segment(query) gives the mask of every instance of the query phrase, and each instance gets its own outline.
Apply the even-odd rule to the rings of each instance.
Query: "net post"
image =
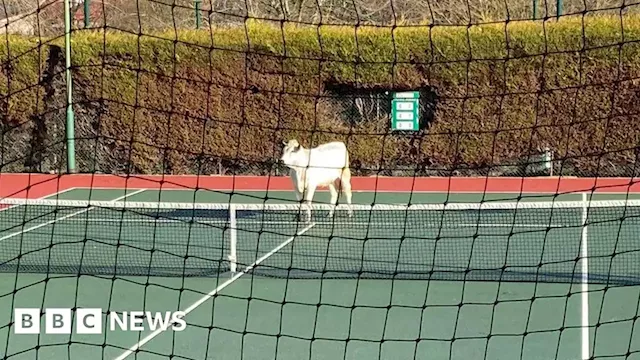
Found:
[[[71,15],[71,11],[70,0],[64,0],[64,12],[65,32],[64,36],[65,40],[65,64],[66,86],[66,93],[67,97],[66,102],[66,135],[67,157],[67,171],[70,173],[76,173],[75,156],[75,137],[74,133],[75,125],[75,121],[73,105],[73,98],[71,66]]]
[[[580,258],[581,260],[581,354],[581,359],[586,360],[590,359],[589,317],[589,302],[588,255],[588,230],[587,221],[589,204],[586,192],[582,192],[582,217],[581,250]]]
[[[563,0],[556,0],[556,5],[557,11],[556,16],[556,20],[559,20],[563,13]]]
[[[237,270],[237,235],[236,208],[234,204],[230,204],[229,209],[229,215],[230,237],[230,253],[228,256],[230,270],[232,274],[236,274]]]
[[[90,0],[84,0],[83,7],[84,27],[85,28],[89,28],[91,25],[91,21],[90,16],[91,18],[90,9]]]
[[[201,25],[201,6],[202,0],[194,0],[195,16],[195,23],[196,29],[200,29]]]

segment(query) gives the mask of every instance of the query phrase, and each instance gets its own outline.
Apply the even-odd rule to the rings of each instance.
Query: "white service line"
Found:
[[[9,234],[0,238],[0,242],[30,231],[35,230],[54,223],[86,212],[90,210],[94,209],[94,207],[90,207],[83,209],[64,216],[62,217],[51,220],[20,231]],[[109,201],[113,202],[121,200],[129,196],[137,194],[141,192],[145,191],[145,189],[142,189],[129,193]]]
[[[297,238],[295,237],[302,235],[316,225],[315,223],[311,223],[291,237],[286,240],[278,246],[258,259],[253,263],[227,280],[184,310],[183,310],[186,316],[188,314],[238,279],[254,269],[258,265],[271,256],[289,244]],[[113,360],[124,360],[142,346],[150,341],[165,330],[161,327],[150,334],[124,352]]]
[[[46,199],[50,197],[55,196],[74,190],[79,189],[76,187],[71,187],[60,191],[37,198],[35,199]],[[18,204],[14,205],[8,206],[4,208],[0,208],[0,212],[15,208],[20,206],[24,206],[21,204]]]

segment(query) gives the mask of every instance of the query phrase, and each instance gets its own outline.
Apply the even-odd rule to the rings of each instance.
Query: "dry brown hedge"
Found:
[[[256,23],[244,28],[223,29],[180,32],[176,41],[173,32],[141,36],[117,33],[75,32],[73,38],[74,94],[76,114],[77,158],[80,171],[155,173],[215,173],[226,170],[242,173],[264,174],[278,157],[282,140],[295,136],[308,146],[334,139],[346,140],[355,164],[372,171],[402,168],[474,169],[473,173],[504,173],[504,167],[549,146],[562,161],[564,172],[582,175],[628,175],[633,168],[640,138],[638,79],[640,72],[640,17],[626,16],[622,21],[617,17],[516,23],[468,27],[357,28],[325,26],[321,28],[280,27]],[[3,95],[3,171],[22,171],[33,139],[33,124],[43,119],[47,103],[59,104],[50,124],[64,125],[64,104],[59,95],[45,95],[41,74],[50,49],[24,37],[11,37],[8,46],[0,44],[0,54],[5,65],[0,76],[0,89]],[[342,114],[328,91],[329,84],[367,89],[405,89],[429,86],[437,91],[438,101],[434,118],[425,134],[414,137],[390,134],[385,117],[350,123]],[[49,140],[57,144],[58,160],[64,159],[60,137]]]

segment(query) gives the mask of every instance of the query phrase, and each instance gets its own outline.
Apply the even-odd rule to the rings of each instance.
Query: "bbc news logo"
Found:
[[[171,327],[173,331],[182,331],[186,328],[185,313],[181,311],[173,312],[127,311],[119,313],[111,311],[107,317],[109,331],[143,331],[147,330],[154,331],[160,329],[164,331]],[[70,308],[47,308],[44,312],[44,333],[49,334],[71,334],[73,329],[77,334],[103,334],[103,313],[101,308],[78,308],[75,312],[75,327],[73,323],[72,311]],[[14,329],[14,334],[39,334],[41,330],[41,308],[15,308],[14,313],[15,324]]]

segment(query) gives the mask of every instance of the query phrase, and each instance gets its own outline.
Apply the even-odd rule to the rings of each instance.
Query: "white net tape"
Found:
[[[313,203],[310,207],[315,210],[328,210],[332,209],[343,210],[350,208],[354,210],[377,211],[391,210],[396,211],[411,211],[422,210],[426,211],[459,210],[500,210],[574,208],[604,208],[615,207],[619,208],[640,206],[640,200],[605,200],[583,201],[492,201],[473,203],[451,203],[417,204],[408,205],[404,204],[380,204],[368,205],[358,204],[349,206],[345,204],[334,205]],[[301,208],[301,203],[277,204],[217,203],[155,202],[80,200],[46,199],[5,198],[0,200],[0,205],[9,206],[25,205],[30,206],[41,206],[63,208],[87,208],[91,207],[115,209],[165,209],[224,210],[232,208],[236,210],[271,211],[295,211]]]

